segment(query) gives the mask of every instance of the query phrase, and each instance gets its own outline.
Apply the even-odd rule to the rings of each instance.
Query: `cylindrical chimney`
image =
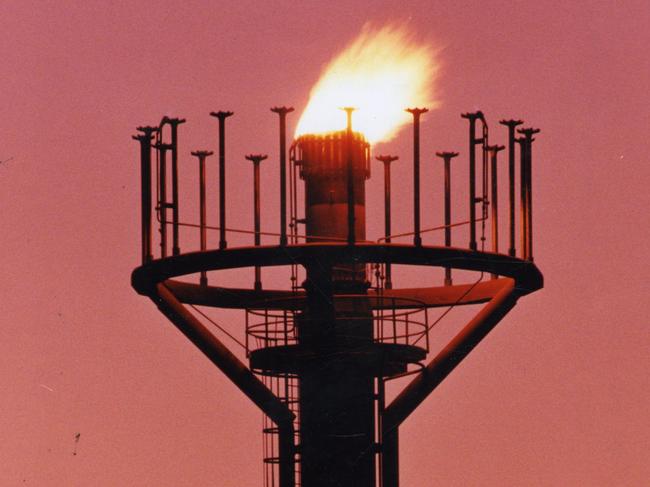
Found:
[[[349,141],[345,130],[321,135],[304,135],[297,139],[296,144],[301,167],[300,176],[305,182],[305,208],[306,230],[308,242],[347,242],[349,234],[348,203],[348,163],[351,158],[352,164],[354,207],[354,234],[356,241],[365,241],[365,180],[370,176],[369,153],[369,145],[362,133],[352,132]],[[362,265],[359,269],[337,268],[334,277],[334,281],[365,281],[365,273]]]
[[[307,279],[305,283],[307,298],[306,308],[297,319],[299,342],[310,358],[300,368],[300,414],[301,472],[303,485],[317,487],[341,486],[346,487],[375,485],[375,445],[374,378],[372,371],[360,366],[360,358],[368,354],[373,342],[373,321],[369,301],[349,296],[366,294],[367,288],[365,265],[320,261],[307,266]],[[305,183],[305,210],[306,230],[309,242],[334,242],[351,246],[365,238],[365,181],[369,176],[369,145],[362,134],[347,130],[320,135],[305,135],[296,140],[297,156],[301,168],[300,175]],[[353,205],[349,206],[349,195],[353,195]]]

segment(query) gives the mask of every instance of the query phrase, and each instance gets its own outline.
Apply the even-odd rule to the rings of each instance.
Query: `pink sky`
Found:
[[[0,6],[0,42],[2,113],[0,120],[0,160],[14,158],[0,166],[1,248],[0,327],[0,485],[75,486],[154,486],[261,485],[261,414],[146,300],[130,288],[130,272],[139,262],[139,173],[137,144],[130,138],[137,124],[157,122],[164,113],[189,119],[181,129],[182,185],[194,190],[197,169],[188,151],[201,148],[216,149],[216,123],[207,113],[221,108],[236,111],[228,123],[229,219],[251,228],[250,164],[242,159],[246,152],[267,152],[271,157],[264,164],[264,228],[276,230],[277,121],[267,108],[287,103],[300,112],[323,65],[368,22],[402,21],[439,49],[442,66],[437,91],[442,106],[425,117],[422,129],[423,178],[429,178],[423,225],[439,221],[441,177],[431,157],[436,150],[458,150],[466,157],[466,125],[459,112],[481,108],[490,119],[494,141],[506,142],[498,118],[515,116],[543,129],[534,148],[535,259],[545,276],[545,289],[524,299],[404,425],[401,437],[401,475],[404,486],[574,486],[643,486],[650,482],[650,425],[648,272],[650,154],[650,11],[647,2],[420,2],[123,2],[13,2]],[[411,231],[409,188],[396,189],[396,231]],[[399,154],[406,169],[411,156],[409,130],[380,150]],[[190,221],[196,215],[194,198],[181,209]],[[368,191],[381,185],[377,169]],[[288,118],[291,133],[299,116]]]

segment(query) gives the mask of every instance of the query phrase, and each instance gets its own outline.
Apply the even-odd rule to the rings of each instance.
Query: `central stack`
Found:
[[[376,372],[369,365],[368,355],[373,347],[373,319],[369,301],[365,296],[368,288],[365,265],[352,262],[334,262],[324,258],[306,267],[307,278],[304,284],[307,295],[305,308],[297,320],[299,345],[310,357],[299,366],[300,396],[300,444],[302,485],[310,487],[341,486],[370,487],[375,485],[375,399],[374,379]],[[296,141],[301,178],[305,181],[305,211],[308,242],[352,243],[365,240],[365,181],[369,176],[369,145],[362,134],[348,130],[321,135],[304,135]]]

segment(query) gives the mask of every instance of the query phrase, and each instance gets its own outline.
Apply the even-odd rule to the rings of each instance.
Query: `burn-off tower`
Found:
[[[505,146],[489,145],[487,121],[481,112],[462,114],[469,121],[468,186],[469,215],[466,220],[452,221],[451,165],[458,152],[437,152],[445,176],[439,187],[444,194],[443,224],[421,229],[420,200],[420,118],[427,109],[408,109],[413,116],[413,232],[391,235],[391,165],[398,157],[379,155],[384,175],[384,235],[373,241],[366,236],[365,183],[370,176],[371,150],[363,135],[352,128],[353,109],[347,109],[347,130],[298,137],[291,145],[287,162],[286,119],[292,108],[273,108],[280,121],[279,187],[280,217],[278,233],[263,232],[278,238],[277,244],[261,245],[260,198],[260,165],[268,156],[254,153],[245,157],[253,164],[253,231],[231,228],[226,222],[225,121],[233,112],[211,112],[218,120],[219,226],[207,226],[206,166],[212,151],[195,151],[199,177],[199,224],[180,221],[178,127],[184,120],[164,117],[158,126],[138,127],[142,182],[142,265],[134,270],[131,283],[138,292],[151,298],[168,319],[264,412],[265,485],[284,487],[398,487],[398,427],[515,305],[519,297],[542,288],[543,280],[532,258],[532,145],[535,129],[516,129],[523,122],[503,119],[508,139],[507,223],[508,251],[499,252],[498,154]],[[452,340],[430,352],[430,310],[485,303],[483,307]],[[244,309],[245,319],[242,359],[226,347],[199,307]],[[429,287],[394,287],[393,274],[396,265],[444,269],[444,281]],[[253,286],[243,289],[223,286],[218,270],[254,268]],[[262,269],[271,272],[280,265],[291,269],[288,289],[266,289],[262,283]],[[410,375],[410,383],[387,405],[385,382]],[[199,248],[180,252],[180,228],[199,232]],[[253,246],[229,248],[226,233],[238,231],[252,234]],[[469,246],[452,246],[452,228],[468,228]],[[474,271],[478,278],[466,283],[453,283],[452,270]],[[158,220],[159,248],[154,257],[152,228],[154,212]],[[207,247],[207,230],[218,232],[218,247]],[[444,236],[443,244],[428,243],[437,232]],[[196,284],[177,278],[196,274]]]

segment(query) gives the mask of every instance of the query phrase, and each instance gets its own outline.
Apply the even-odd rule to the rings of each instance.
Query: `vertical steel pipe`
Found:
[[[295,429],[292,421],[287,421],[280,423],[276,423],[278,426],[278,439],[279,483],[279,487],[295,487],[295,479]]]
[[[533,252],[533,209],[532,176],[532,144],[535,140],[532,135],[541,131],[538,129],[532,130],[530,139],[528,144],[527,153],[528,159],[527,163],[528,187],[528,211],[529,233],[528,243],[529,245],[529,260],[534,261]]]
[[[381,474],[381,487],[399,487],[399,442],[398,427],[394,426],[389,429],[384,426],[382,428],[382,451]]]
[[[384,155],[380,155],[375,158],[384,163],[384,213],[385,233],[384,238],[386,243],[391,243],[391,181],[390,168],[391,162],[398,160],[398,156]],[[392,271],[390,263],[385,263],[385,289],[392,289]]]
[[[179,236],[179,208],[178,185],[178,125],[186,122],[185,119],[173,118],[164,117],[161,126],[166,123],[170,125],[171,129],[171,144],[172,170],[171,174],[172,178],[172,201],[171,205],[172,211],[172,255],[180,255]]]
[[[491,229],[492,251],[497,253],[499,249],[499,241],[498,202],[498,175],[497,166],[498,152],[506,148],[503,146],[495,145],[493,146],[488,146],[488,149],[490,157],[490,174],[491,192],[490,196],[491,220]],[[499,276],[492,274],[492,278],[495,279]]]
[[[527,155],[527,142],[525,137],[519,137],[515,141],[520,144],[520,238],[521,256],[524,260],[528,258],[528,244],[527,239],[528,235],[527,218],[528,214],[527,209]]]
[[[491,192],[490,196],[491,216],[491,226],[492,248],[492,252],[498,252],[499,247],[498,236],[498,176],[497,165],[498,153],[506,147],[504,146],[495,145],[493,146],[488,146],[488,149],[490,157],[490,172]]]
[[[260,212],[261,214],[260,189],[260,165],[261,161],[267,159],[268,155],[254,154],[250,154],[244,157],[253,163],[254,181],[254,246],[261,246],[261,237],[260,233],[261,229]],[[260,266],[255,266],[255,273],[254,290],[262,290],[261,275],[261,271]]]
[[[527,217],[528,231],[527,242],[528,248],[527,252],[528,260],[533,261],[533,245],[532,241],[533,235],[532,210],[532,143],[534,139],[530,136],[527,136],[527,142],[526,153],[527,159],[526,163],[527,187],[526,195],[527,197],[527,202],[526,206],[527,210]]]
[[[138,127],[137,130],[144,133],[132,137],[140,142],[141,176],[141,227],[142,249],[142,264],[147,263],[153,259],[152,248],[152,240],[151,236],[152,230],[152,200],[151,179],[152,175],[151,170],[151,141],[153,137],[153,133],[157,132],[157,127],[146,126],[148,127]]]
[[[213,151],[195,151],[190,154],[199,158],[199,178],[200,212],[200,249],[203,253],[207,249],[206,220],[206,187],[205,164],[205,158],[213,154]],[[207,273],[203,270],[200,275],[200,285],[205,286],[207,285]]]
[[[437,152],[436,155],[444,159],[444,221],[445,228],[444,233],[445,237],[445,246],[450,248],[451,244],[451,169],[450,167],[451,159],[460,155],[456,152]],[[446,266],[445,269],[445,278],[444,283],[446,287],[452,285],[452,276],[451,267]]]
[[[413,162],[414,168],[413,172],[414,182],[414,245],[418,246],[422,246],[420,219],[420,133],[420,118],[422,114],[428,112],[428,108],[410,108],[405,110],[413,115]]]
[[[539,129],[529,128],[524,128],[517,131],[523,135],[523,144],[525,147],[525,160],[522,164],[525,168],[525,210],[526,232],[526,251],[525,255],[527,260],[533,260],[533,245],[532,240],[533,236],[532,213],[532,143],[535,139],[532,137],[541,131]]]
[[[346,112],[347,119],[346,130],[346,144],[345,142],[346,151],[345,158],[346,156],[347,190],[347,215],[348,237],[348,244],[353,246],[356,240],[355,227],[355,203],[354,180],[354,170],[352,150],[352,113],[355,109],[351,107],[346,107],[342,109]]]
[[[516,137],[515,130],[517,126],[523,124],[522,120],[509,119],[511,120],[502,120],[498,123],[508,127],[508,156],[509,160],[508,164],[509,184],[509,242],[508,255],[512,256],[516,256],[515,237],[515,141]]]
[[[210,115],[218,118],[219,122],[219,229],[220,233],[219,246],[220,249],[224,249],[227,247],[226,234],[226,199],[225,166],[225,122],[226,118],[232,116],[234,112],[226,111],[219,111],[217,112],[211,112]]]
[[[475,127],[476,129],[476,120],[481,116],[479,112],[461,114],[461,117],[468,119],[469,123],[469,201],[470,237],[469,248],[472,250],[477,250],[476,231],[476,212],[475,205],[477,201],[476,194],[476,161],[475,146],[483,140],[480,138],[476,138]]]
[[[482,194],[480,199],[481,205],[481,226],[482,230],[481,234],[482,250],[484,249],[485,239],[485,227],[488,216],[489,194],[489,149],[488,128],[487,123],[481,111],[478,111],[479,117],[482,123],[482,136],[481,140],[482,148]]]
[[[160,245],[162,258],[167,257],[167,208],[170,206],[167,202],[167,171],[166,156],[167,152],[171,147],[171,145],[162,143],[158,143],[155,147],[159,152],[159,199],[157,207],[160,215],[160,236],[161,240]]]
[[[286,221],[287,217],[286,190],[286,115],[295,109],[292,107],[275,107],[271,108],[271,111],[279,115],[280,131],[280,245],[287,245],[287,226]]]

